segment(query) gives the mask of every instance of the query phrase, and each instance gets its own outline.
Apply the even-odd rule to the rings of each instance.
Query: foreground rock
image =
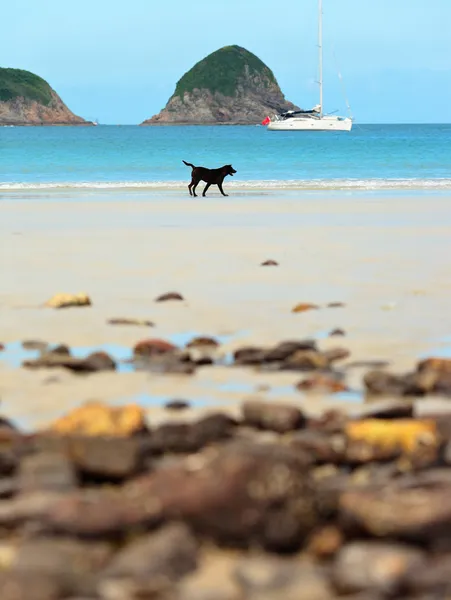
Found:
[[[0,437],[0,593],[2,599],[155,600],[337,600],[342,597],[352,600],[446,600],[451,595],[451,450],[451,422],[444,417],[413,418],[412,402],[401,399],[371,403],[351,415],[335,410],[311,418],[295,405],[248,400],[235,419],[220,410],[196,419],[187,408],[164,423],[152,423],[138,406],[111,407],[97,402],[86,403],[42,431],[26,436],[4,419]],[[270,364],[283,362],[299,351],[317,352],[311,342],[288,341],[263,351]]]

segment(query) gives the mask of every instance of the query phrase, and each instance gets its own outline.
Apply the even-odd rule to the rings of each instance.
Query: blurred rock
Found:
[[[392,544],[373,541],[369,542],[355,542],[347,545],[340,550],[334,563],[332,577],[334,585],[340,594],[347,594],[365,591],[375,591],[391,597],[400,597],[400,590],[403,578],[410,568],[418,568],[424,562],[424,554],[416,548],[401,544]]]
[[[158,578],[164,578],[170,581],[176,581],[197,568],[197,561],[198,545],[195,539],[186,526],[180,523],[175,523],[166,526],[155,532],[141,536],[127,545],[118,552],[102,574],[102,578],[129,577],[138,578],[144,575],[148,581],[151,577]]]
[[[89,401],[72,411],[68,414],[58,419],[50,426],[50,430],[61,435],[70,434],[76,435],[107,436],[131,436],[148,430],[145,415],[143,409],[137,405],[133,404],[117,407],[110,406],[97,401]]]
[[[275,431],[279,433],[284,433],[302,428],[305,424],[305,418],[302,412],[298,408],[294,406],[255,400],[249,400],[244,402],[242,406],[243,420],[244,424],[260,429]]]

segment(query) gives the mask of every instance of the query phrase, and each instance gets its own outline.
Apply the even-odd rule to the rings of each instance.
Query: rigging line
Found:
[[[352,112],[348,99],[345,84],[342,76],[340,71],[334,48],[332,48],[332,52],[337,72],[338,72],[338,77],[340,81],[342,87],[342,91],[350,117],[353,118],[352,116]]]

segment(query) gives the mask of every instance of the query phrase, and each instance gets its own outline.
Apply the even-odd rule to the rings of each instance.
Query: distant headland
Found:
[[[178,81],[175,91],[162,111],[142,123],[142,125],[159,125],[182,124],[202,125],[213,124],[259,124],[264,117],[275,112],[298,109],[298,107],[286,100],[271,69],[262,62],[256,55],[237,45],[224,47],[214,52],[196,64]]]
[[[7,68],[0,68],[0,125],[14,125],[19,126],[32,125],[93,125],[88,122],[72,113],[57,94],[44,79],[26,70]]]

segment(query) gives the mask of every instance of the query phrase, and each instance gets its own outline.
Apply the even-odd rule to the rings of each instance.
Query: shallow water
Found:
[[[171,189],[185,187],[191,170],[182,163],[182,159],[201,165],[213,167],[231,163],[238,171],[234,178],[227,177],[227,186],[240,186],[247,190],[281,188],[333,190],[438,190],[451,189],[451,125],[356,125],[350,133],[325,132],[319,133],[268,132],[265,127],[245,126],[233,127],[147,127],[129,126],[9,128],[0,128],[0,144],[2,159],[0,166],[0,191],[59,188],[64,193],[69,188],[108,190],[120,188]]]

